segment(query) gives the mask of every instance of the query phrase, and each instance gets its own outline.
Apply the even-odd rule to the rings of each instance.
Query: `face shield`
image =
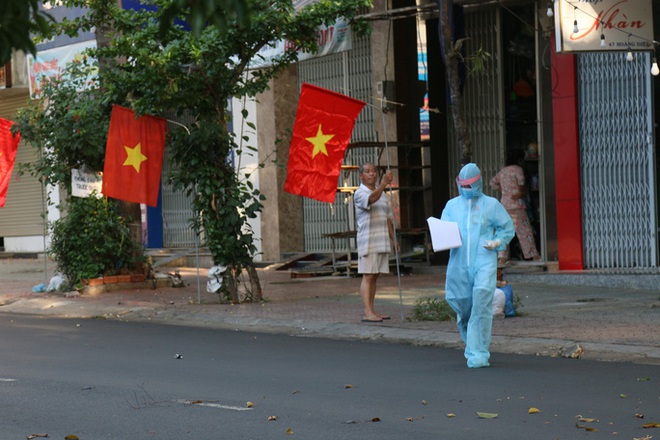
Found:
[[[480,170],[477,165],[473,163],[469,163],[461,169],[456,180],[459,192],[465,198],[479,197],[483,194],[482,189],[482,180]]]

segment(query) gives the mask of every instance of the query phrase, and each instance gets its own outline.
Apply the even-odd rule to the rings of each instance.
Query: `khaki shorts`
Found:
[[[366,274],[389,273],[389,253],[379,253],[377,254],[372,254],[364,256],[358,258],[358,273]]]

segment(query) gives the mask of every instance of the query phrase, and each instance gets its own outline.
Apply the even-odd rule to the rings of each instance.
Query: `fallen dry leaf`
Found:
[[[29,440],[36,438],[46,438],[50,436],[47,434],[33,434],[26,437]]]
[[[647,436],[640,438],[633,438],[633,440],[652,440],[652,436],[651,435],[647,435]]]
[[[413,418],[409,417],[405,419],[408,420],[406,421],[413,422]]]
[[[635,413],[635,417],[641,419],[645,418],[644,417],[644,415],[642,414],[637,413],[636,415]]]
[[[579,359],[584,352],[583,346],[579,343],[575,344],[568,346],[564,347],[558,352],[559,356],[566,358]]]
[[[448,413],[446,416],[449,418],[457,417],[456,416],[456,414],[452,413]]]
[[[269,416],[267,420],[270,421],[275,421],[277,420],[277,416],[271,415],[273,416]]]
[[[579,420],[577,421],[588,423],[598,422],[598,419],[592,418],[586,418],[580,415],[579,415],[575,417]]]
[[[344,389],[348,389],[353,388],[353,385],[351,384],[346,384],[344,387],[346,388]]]
[[[481,418],[488,419],[492,419],[498,417],[498,414],[494,413],[488,413],[480,412],[476,412],[477,415]]]
[[[595,428],[589,427],[585,425],[580,425],[576,420],[576,427],[579,429],[583,429],[589,432],[594,432],[598,430]]]
[[[69,434],[71,435],[67,435],[63,438],[66,440],[79,440],[79,437],[77,435]]]
[[[531,406],[528,410],[528,414],[534,414],[542,412],[537,408]]]
[[[293,429],[289,427],[288,429],[287,427],[286,434],[290,435],[294,433]]]
[[[382,420],[378,417],[375,417],[371,419],[371,422],[379,422]]]
[[[246,404],[247,409],[248,408],[252,408],[254,405],[254,403],[250,401],[249,400]]]
[[[648,429],[651,428],[660,428],[660,423],[652,422],[654,423],[647,423],[642,425],[642,428]]]
[[[301,392],[299,390],[295,390],[291,393],[293,394],[297,394]]]
[[[421,401],[422,405],[427,405],[428,403],[428,401],[424,400]]]

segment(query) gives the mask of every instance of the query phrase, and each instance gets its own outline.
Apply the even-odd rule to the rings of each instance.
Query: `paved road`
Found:
[[[658,429],[643,429],[643,423],[660,422],[659,388],[660,372],[656,366],[499,354],[494,354],[492,369],[466,370],[460,350],[358,341],[347,341],[94,319],[66,319],[0,314],[0,439],[19,440],[33,434],[47,434],[55,440],[72,433],[83,439],[292,439],[444,439],[467,438],[509,439],[644,438]],[[498,414],[494,419],[481,419],[475,412]],[[529,415],[531,406],[541,412]],[[579,421],[579,416],[593,421]]]

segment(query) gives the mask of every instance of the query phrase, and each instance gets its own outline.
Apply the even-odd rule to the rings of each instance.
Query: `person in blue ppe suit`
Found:
[[[476,164],[470,162],[461,169],[456,180],[460,195],[448,201],[441,216],[441,220],[457,222],[462,240],[462,246],[450,250],[450,255],[446,277],[446,299],[457,315],[457,324],[461,337],[465,344],[465,355],[468,368],[489,367],[492,320],[492,302],[496,286],[497,272],[497,252],[505,249],[515,233],[513,222],[506,210],[497,199],[484,195],[482,191],[483,183],[480,170]]]

